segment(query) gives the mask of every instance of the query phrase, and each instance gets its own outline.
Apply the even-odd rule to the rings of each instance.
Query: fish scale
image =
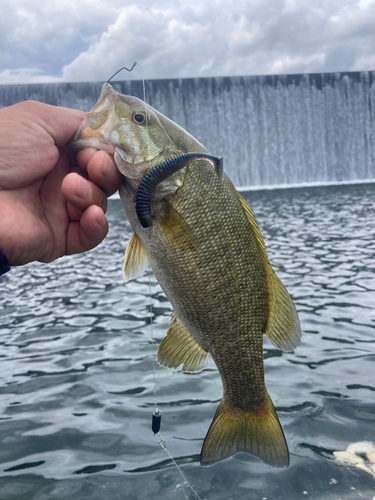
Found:
[[[139,99],[115,92],[109,84],[105,84],[98,101],[73,138],[71,146],[77,149],[93,146],[112,152],[118,169],[125,177],[119,194],[133,231],[125,253],[123,269],[125,279],[129,280],[141,274],[149,262],[158,281],[173,307],[170,327],[157,351],[157,362],[168,369],[181,367],[184,372],[201,371],[210,353],[218,369],[223,385],[223,396],[204,441],[201,453],[201,465],[211,465],[238,452],[247,452],[273,466],[284,467],[289,465],[289,453],[280,423],[264,383],[263,352],[263,334],[277,347],[286,352],[293,352],[300,341],[301,333],[298,317],[291,298],[271,267],[260,231],[251,211],[226,175],[221,175],[221,168],[215,169],[208,160],[196,159],[196,152],[207,158],[208,150],[183,129]],[[147,224],[141,224],[136,211],[140,203],[140,218],[146,216]],[[149,189],[143,192],[140,187],[143,178]],[[148,116],[140,120],[140,113]]]
[[[161,231],[153,236],[153,245],[149,258],[156,277],[170,299],[174,310],[178,317],[201,346],[210,352],[219,370],[224,385],[224,398],[229,405],[238,408],[252,408],[264,403],[264,384],[262,339],[268,315],[266,277],[251,227],[242,211],[236,192],[232,190],[230,180],[225,176],[222,185],[212,169],[203,162],[194,162],[185,177],[184,184],[175,196],[172,205],[187,223],[195,236],[199,251],[182,256],[163,235]],[[210,196],[204,198],[202,186],[210,186]],[[186,298],[182,303],[173,299],[182,295]],[[236,360],[236,370],[228,360]],[[240,359],[235,355],[241,350]],[[186,273],[186,267],[192,271]],[[254,358],[260,362],[254,363]]]

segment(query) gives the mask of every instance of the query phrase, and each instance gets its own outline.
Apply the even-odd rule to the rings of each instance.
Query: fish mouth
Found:
[[[101,150],[105,151],[112,156],[114,156],[115,150],[114,145],[108,142],[108,138],[99,130],[92,129],[86,122],[86,119],[83,122],[70,140],[68,141],[67,146],[77,151],[83,149],[92,147]]]
[[[118,144],[115,144],[109,140],[107,132],[90,127],[85,120],[67,144],[67,146],[77,151],[87,148],[94,148],[105,151],[112,156],[117,167],[120,172],[127,180],[131,180],[131,184],[135,187],[137,187],[146,173],[156,164],[161,161],[162,150],[158,151],[156,156],[142,155],[137,155],[135,151],[127,151]]]
[[[133,186],[138,186],[142,179],[155,165],[161,161],[160,159],[162,152],[161,151],[155,156],[149,158],[146,156],[133,156],[118,146],[114,146],[114,160],[119,171],[127,180],[131,180]]]

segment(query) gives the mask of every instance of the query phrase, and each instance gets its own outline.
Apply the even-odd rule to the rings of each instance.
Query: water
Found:
[[[124,285],[121,274],[122,256],[131,232],[119,200],[109,202],[110,234],[102,245],[90,253],[64,258],[49,265],[35,263],[18,269],[1,278],[0,411],[0,499],[5,500],[78,500],[162,498],[180,500],[194,498],[166,454],[156,443],[151,431],[151,417],[154,407],[148,275]],[[304,331],[303,342],[294,355],[280,353],[265,338],[264,347],[266,382],[285,431],[291,453],[290,469],[274,469],[245,454],[239,454],[210,468],[199,466],[199,455],[203,440],[222,394],[220,378],[212,362],[200,374],[185,374],[156,367],[158,405],[163,414],[162,433],[173,456],[202,498],[209,500],[302,500],[372,499],[375,495],[375,478],[366,471],[336,463],[332,452],[345,449],[353,442],[374,441],[375,389],[375,280],[375,185],[244,193],[257,218],[266,242],[270,259],[295,301]],[[154,333],[159,344],[168,327],[170,305],[152,276],[151,281]]]
[[[237,187],[250,187],[321,183],[334,183],[375,179],[375,71],[365,72],[295,75],[155,80],[146,81],[146,94],[148,103],[182,126],[207,147],[212,154],[224,157],[225,169]],[[0,107],[28,99],[32,99],[57,105],[90,110],[100,94],[101,83],[0,85]],[[138,81],[113,82],[114,88],[122,93],[143,98],[142,83]]]

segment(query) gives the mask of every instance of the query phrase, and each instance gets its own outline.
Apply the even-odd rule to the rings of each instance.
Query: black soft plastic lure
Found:
[[[223,158],[203,153],[186,153],[181,155],[171,158],[155,166],[142,180],[139,185],[136,195],[136,212],[142,227],[147,228],[152,225],[151,204],[151,197],[158,184],[162,182],[185,166],[184,163],[188,160],[195,158],[199,158],[213,160],[216,164],[216,171],[220,179],[222,179],[223,173]]]

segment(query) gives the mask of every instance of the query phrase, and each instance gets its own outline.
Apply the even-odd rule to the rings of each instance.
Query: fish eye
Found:
[[[146,117],[144,113],[139,112],[135,112],[133,116],[133,119],[136,123],[141,125],[146,123]]]

